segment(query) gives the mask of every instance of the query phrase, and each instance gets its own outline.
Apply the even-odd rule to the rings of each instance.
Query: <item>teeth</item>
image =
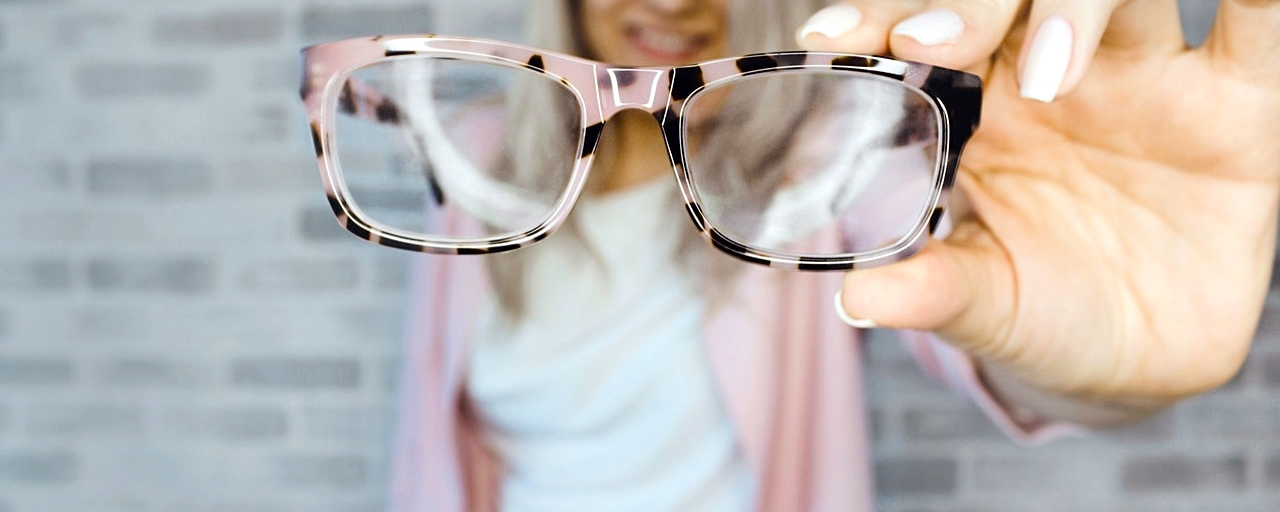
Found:
[[[694,43],[690,38],[684,37],[676,33],[666,32],[662,32],[651,30],[641,30],[639,34],[642,43],[660,52],[671,54],[682,54],[691,51]]]

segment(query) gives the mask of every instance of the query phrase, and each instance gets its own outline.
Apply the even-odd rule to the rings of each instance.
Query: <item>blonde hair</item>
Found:
[[[747,124],[719,137],[707,137],[700,152],[700,159],[717,161],[717,174],[708,178],[717,180],[719,188],[732,189],[769,187],[775,179],[759,174],[774,167],[766,164],[780,157],[792,125],[807,107],[806,101],[735,102],[732,95],[722,108],[728,111],[750,111],[752,115],[742,117],[763,121]],[[795,50],[794,31],[814,12],[823,6],[824,0],[730,0],[728,55]],[[526,42],[531,45],[563,53],[586,56],[589,52],[584,42],[579,17],[581,0],[532,0],[529,5],[526,28]],[[708,257],[707,245],[690,225],[679,245],[677,262],[699,285],[705,296],[713,300],[724,291],[722,286],[740,269],[740,263],[727,257]],[[510,315],[518,317],[524,310],[525,270],[523,251],[492,255],[488,265],[491,280],[500,305]],[[554,103],[523,96],[509,106],[512,125],[506,133],[518,137],[524,120],[545,119]],[[534,179],[540,169],[528,168],[530,160],[509,155],[506,159],[516,180],[523,182]],[[507,141],[514,154],[529,154],[528,146],[538,142],[527,138]],[[581,242],[580,232],[571,218],[557,235],[571,237]],[[744,131],[752,134],[751,140],[775,142],[746,148],[734,142],[742,140]],[[659,214],[685,216],[683,211],[673,209]],[[784,95],[780,90],[777,98],[796,98],[793,90]],[[583,245],[586,254],[593,254]]]

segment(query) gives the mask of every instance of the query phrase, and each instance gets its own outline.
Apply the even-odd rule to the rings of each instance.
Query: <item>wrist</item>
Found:
[[[975,359],[976,372],[979,379],[1015,422],[1030,427],[1050,421],[1064,421],[1092,428],[1114,428],[1138,422],[1156,414],[1170,406],[1176,401],[1133,397],[1101,397],[1064,393],[1045,389],[1029,382],[997,363]]]

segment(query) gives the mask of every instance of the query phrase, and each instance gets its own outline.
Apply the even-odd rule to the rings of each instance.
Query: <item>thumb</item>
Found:
[[[845,314],[862,324],[873,323],[876,327],[934,331],[963,349],[980,353],[985,345],[1002,338],[1012,323],[1011,316],[1016,304],[1016,288],[1008,260],[995,244],[979,241],[959,242],[956,237],[946,243],[936,240],[910,259],[891,265],[846,273],[842,288],[840,305]],[[977,236],[984,239],[990,235],[983,233]],[[962,230],[971,226],[957,226]]]

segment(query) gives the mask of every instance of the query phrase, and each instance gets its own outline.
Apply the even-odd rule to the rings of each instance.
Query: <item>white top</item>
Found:
[[[674,180],[661,179],[627,190],[580,201],[573,213],[595,258],[567,236],[553,236],[527,249],[530,265],[526,316],[513,322],[498,314],[495,304],[487,307],[471,353],[467,385],[470,399],[487,427],[487,441],[505,463],[500,500],[503,511],[740,512],[754,508],[754,483],[738,442],[736,433],[710,373],[702,335],[704,306],[692,283],[672,264],[681,231],[692,227],[663,209],[681,208],[673,201]]]

